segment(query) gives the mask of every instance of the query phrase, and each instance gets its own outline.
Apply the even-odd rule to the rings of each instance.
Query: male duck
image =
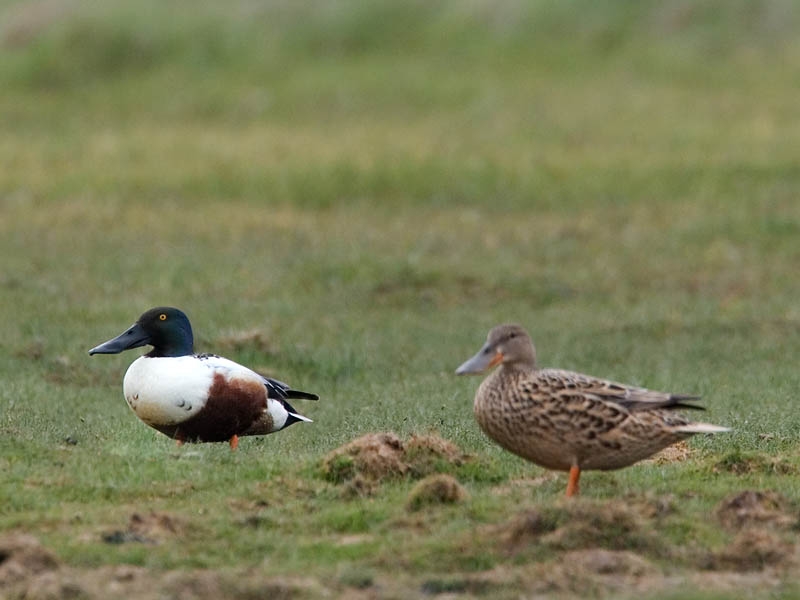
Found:
[[[262,435],[277,432],[299,421],[312,422],[293,409],[287,400],[295,398],[317,400],[318,395],[291,389],[286,383],[262,376],[249,369],[230,360],[211,354],[194,354],[192,329],[187,317],[180,309],[169,307],[156,307],[142,314],[134,325],[118,336],[90,350],[89,354],[113,354],[150,344],[153,349],[133,362],[125,374],[123,388],[125,399],[138,417],[148,425],[177,440],[179,445],[185,442],[210,442],[229,441],[231,448],[236,450],[239,436]]]
[[[517,324],[506,324],[493,328],[480,351],[456,370],[456,374],[477,374],[499,365],[479,386],[474,401],[474,414],[482,430],[502,447],[547,469],[570,471],[566,496],[578,494],[581,469],[610,470],[625,467],[650,456],[669,445],[698,433],[716,433],[730,431],[725,427],[690,421],[671,409],[704,409],[688,402],[699,397],[664,393],[625,385],[569,371],[537,368],[534,346],[527,332]]]

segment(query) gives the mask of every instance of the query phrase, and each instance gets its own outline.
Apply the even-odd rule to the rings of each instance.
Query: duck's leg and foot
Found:
[[[176,446],[179,447],[184,445],[185,443],[185,437],[182,432],[179,430],[175,432],[174,438],[176,441]]]
[[[569,471],[569,478],[566,493],[566,497],[571,497],[575,496],[579,494],[579,480],[581,471],[579,466],[573,464]]]
[[[238,435],[234,434],[230,439],[229,442],[231,450],[234,451],[238,448],[238,444],[239,440]]]

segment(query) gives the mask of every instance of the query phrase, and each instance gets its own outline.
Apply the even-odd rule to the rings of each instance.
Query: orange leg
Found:
[[[238,435],[234,434],[230,439],[229,442],[231,450],[233,451],[237,449],[239,440]]]
[[[571,497],[579,494],[579,489],[580,467],[574,465],[570,468],[569,475],[569,479],[566,494],[567,497]]]
[[[184,445],[185,441],[185,438],[183,434],[182,434],[179,429],[175,434],[174,438],[176,441],[176,446],[180,447],[180,446]]]

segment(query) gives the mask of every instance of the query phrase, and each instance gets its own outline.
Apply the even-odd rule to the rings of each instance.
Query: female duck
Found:
[[[569,471],[567,496],[577,495],[580,472],[584,469],[607,470],[622,468],[652,455],[669,445],[698,433],[719,433],[730,429],[705,423],[693,422],[672,411],[679,408],[703,410],[698,406],[687,402],[699,398],[659,392],[612,382],[569,371],[537,368],[534,345],[527,332],[517,324],[495,326],[489,333],[487,342],[476,355],[457,368],[456,374],[476,374],[499,365],[481,384],[475,396],[474,413],[481,429],[502,447],[547,469]]]
[[[90,350],[89,354],[116,354],[128,349],[152,345],[152,350],[132,363],[124,376],[123,391],[127,403],[143,422],[179,442],[210,442],[229,441],[231,448],[236,450],[239,436],[262,435],[279,431],[296,422],[311,420],[297,413],[287,400],[295,398],[317,400],[317,395],[291,389],[287,384],[260,375],[249,369],[230,360],[211,354],[194,354],[192,329],[187,317],[180,309],[169,307],[156,307],[142,314],[134,325],[118,336]]]

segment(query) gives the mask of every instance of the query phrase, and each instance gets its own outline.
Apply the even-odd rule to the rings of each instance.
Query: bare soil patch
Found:
[[[147,514],[135,513],[131,515],[127,528],[108,531],[102,535],[103,541],[110,544],[118,544],[134,542],[143,543],[158,543],[168,538],[181,534],[183,527],[179,519],[166,513],[151,512]]]

